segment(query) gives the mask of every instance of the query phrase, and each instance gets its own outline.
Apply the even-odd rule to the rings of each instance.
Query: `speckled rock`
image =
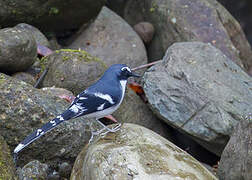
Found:
[[[173,126],[191,137],[210,151],[220,156],[231,135],[233,129],[243,116],[251,112],[252,106],[252,95],[251,91],[252,87],[251,78],[243,70],[224,55],[221,51],[210,45],[199,42],[188,42],[184,43],[176,43],[168,49],[162,61],[148,70],[143,77],[145,93],[151,107],[154,112],[167,123]]]
[[[72,91],[75,95],[78,94],[95,82],[98,78],[102,76],[107,67],[104,62],[97,58],[92,56],[84,51],[77,50],[73,50],[67,49],[69,50],[63,50],[57,51],[47,57],[43,60],[44,64],[42,62],[42,67],[48,66],[49,70],[43,82],[43,87],[48,87],[53,86],[63,88]]]
[[[52,96],[61,97],[64,99],[65,96],[72,97],[74,96],[72,92],[67,90],[67,89],[62,88],[50,87],[45,87],[40,89],[42,90],[42,91]]]
[[[250,180],[252,176],[252,114],[250,114],[239,122],[234,131],[229,141],[222,154],[220,162],[218,169],[218,176],[220,180]]]
[[[17,172],[19,179],[20,180],[37,180],[35,179],[42,180],[47,180],[47,178],[49,170],[49,166],[46,164],[41,163],[35,159],[27,164],[21,169],[20,168]]]
[[[50,44],[48,40],[42,32],[40,32],[40,30],[35,27],[28,24],[22,23],[19,24],[15,26],[18,29],[23,30],[32,35],[34,38],[37,44],[44,45],[42,46],[50,47]]]
[[[34,88],[30,85],[26,83],[2,74],[0,74],[0,130],[0,135],[2,135],[12,150],[29,134],[47,122],[53,119],[57,115],[63,112],[69,105],[65,100],[47,94],[38,89]],[[82,148],[86,144],[90,137],[90,132],[88,126],[88,119],[77,118],[76,119],[65,122],[61,124],[30,145],[19,154],[18,165],[22,167],[25,164],[34,159],[45,162],[49,165],[56,167],[63,157],[65,162],[69,162],[71,164]]]
[[[28,73],[24,72],[18,72],[14,74],[13,73],[12,77],[15,78],[19,80],[21,80],[29,84],[34,85],[36,83],[35,78],[35,77]]]
[[[37,50],[36,43],[35,39],[28,33],[24,30],[19,29],[15,27],[13,28],[9,28],[1,29],[0,32],[0,72],[12,72],[23,71],[27,69],[35,62],[37,54]]]
[[[24,0],[14,0],[8,1],[4,0],[0,0],[0,5],[1,9],[0,14],[0,23],[1,27],[12,26],[17,24],[21,22],[25,22],[41,29],[45,31],[63,31],[69,29],[76,28],[83,24],[88,22],[98,14],[101,8],[105,4],[106,0],[95,0],[97,1],[89,0],[81,0],[61,1],[48,1],[34,0],[30,1]]]
[[[194,41],[199,41],[211,44],[219,49],[230,59],[242,67],[244,64],[246,71],[252,63],[252,53],[251,48],[239,24],[230,14],[226,9],[215,0],[158,0],[160,1],[152,0],[141,0],[143,1],[128,0],[124,13],[124,18],[129,24],[134,25],[142,21],[147,20],[155,26],[155,35],[151,43],[148,48],[148,56],[150,60],[154,60],[161,59],[165,53],[166,49],[175,42]]]
[[[69,178],[71,174],[72,167],[69,163],[65,162],[64,162],[60,164],[59,167],[59,175],[62,177],[69,179]]]
[[[4,139],[0,134],[0,166],[0,180],[14,180],[17,178],[14,175],[14,165],[9,148]]]
[[[148,106],[136,93],[129,88],[127,88],[124,99],[118,110],[115,111],[112,115],[116,118],[119,123],[131,123],[140,125],[145,127],[151,130],[164,137],[169,139],[171,135],[169,133],[168,129],[166,129],[166,124],[159,119],[158,119]]]
[[[80,48],[97,57],[104,61],[108,66],[115,64],[126,64],[130,67],[135,67],[147,63],[147,57],[145,48],[143,43],[136,33],[123,19],[107,8],[103,7],[100,13],[94,22],[85,30],[80,34],[77,38],[68,48],[78,49]]]
[[[125,123],[121,128],[121,130],[114,133],[110,133],[105,137],[90,145],[91,146],[86,146],[78,156],[74,165],[71,176],[71,180],[95,180],[118,179],[145,179],[143,180],[151,179],[160,180],[186,179],[191,180],[195,179],[206,180],[213,180],[217,179],[202,165],[196,160],[188,154],[167,140],[158,135],[152,131],[138,125],[130,124]]]

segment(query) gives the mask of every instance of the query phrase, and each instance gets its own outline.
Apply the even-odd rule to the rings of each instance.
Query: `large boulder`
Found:
[[[19,24],[15,26],[18,29],[26,31],[27,33],[33,36],[37,44],[44,45],[42,46],[50,47],[50,44],[48,40],[45,36],[40,30],[35,27],[28,24],[22,23]]]
[[[43,92],[42,90],[36,89],[30,85],[22,81],[20,81],[0,73],[0,135],[2,135],[12,150],[29,134],[47,122],[51,120],[57,115],[63,112],[69,105],[66,101]],[[90,136],[90,132],[88,128],[88,119],[78,118],[63,123],[30,145],[23,151],[19,153],[18,165],[22,166],[26,163],[34,159],[40,160],[42,162],[46,161],[49,165],[56,166],[62,159],[72,162],[78,154],[81,149],[87,142]]]
[[[42,61],[41,65],[43,69],[47,67],[50,68],[43,82],[43,86],[46,87],[54,86],[57,87],[64,88],[71,91],[75,94],[78,94],[84,90],[92,84],[99,78],[100,78],[107,67],[105,63],[101,60],[91,55],[85,51],[81,50],[75,50],[68,49],[64,50],[57,51],[46,57]]]
[[[227,56],[236,63],[242,67],[244,66],[247,71],[252,64],[252,53],[251,48],[238,22],[232,17],[228,11],[215,0],[158,0],[160,1],[152,0],[141,0],[143,1],[128,0],[125,8],[124,17],[129,24],[134,25],[142,21],[147,21],[153,24],[155,28],[155,36],[148,48],[149,59],[154,60],[162,58],[167,48],[175,42],[192,41],[201,41],[207,43],[209,43],[218,48]]]
[[[11,73],[19,71],[23,71],[27,69],[35,62],[37,55],[37,49],[36,42],[33,36],[29,34],[26,30],[17,28],[18,27],[12,27],[14,28],[9,28],[1,29],[0,32],[0,72],[11,72]]]
[[[1,148],[0,155],[0,179],[3,180],[13,180],[15,179],[14,172],[14,165],[9,148],[3,137],[0,134],[0,150]]]
[[[166,138],[171,138],[171,136],[168,129],[166,124],[155,116],[155,115],[144,101],[133,91],[129,88],[126,91],[124,99],[122,103],[118,109],[113,114],[114,117],[121,123],[131,123],[140,125],[149,129]]]
[[[178,179],[189,179],[212,180],[218,179],[210,173],[207,169],[191,156],[167,140],[158,135],[152,131],[138,125],[125,123],[117,133],[110,133],[96,142],[84,148],[77,158],[71,174],[71,180],[95,180],[118,179],[154,179],[158,180],[165,179],[173,180]]]
[[[97,15],[101,8],[105,4],[105,0],[99,0],[95,1],[91,0],[79,0],[65,1],[63,2],[59,0],[49,1],[34,0],[30,1],[22,0],[14,0],[10,1],[0,0],[0,5],[1,9],[0,14],[0,21],[1,27],[5,27],[14,25],[18,23],[24,22],[35,26],[45,31],[62,31],[68,29],[76,28],[83,24],[88,22]]]
[[[126,64],[130,67],[135,67],[147,63],[147,57],[145,48],[143,43],[136,33],[123,19],[107,8],[103,7],[100,13],[96,19],[87,29],[80,33],[80,34],[69,47],[75,49],[82,49],[86,51],[92,55],[97,57],[101,59],[109,66],[113,64]]]
[[[162,61],[148,70],[143,77],[144,83],[144,91],[151,107],[154,112],[167,123],[177,128],[182,132],[189,135],[195,140],[212,152],[219,156],[223,150],[228,141],[233,129],[240,120],[242,116],[251,112],[252,106],[251,102],[252,98],[251,88],[252,88],[251,78],[238,66],[225,56],[222,52],[211,45],[199,42],[189,42],[185,43],[176,43],[168,49]]]
[[[222,154],[220,162],[218,169],[218,175],[221,180],[250,180],[252,176],[252,115],[248,116],[239,122],[234,131],[229,141]]]

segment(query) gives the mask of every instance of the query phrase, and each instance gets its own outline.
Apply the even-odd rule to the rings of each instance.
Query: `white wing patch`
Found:
[[[88,98],[85,97],[79,97],[80,100],[84,100]]]
[[[76,114],[80,112],[83,112],[87,110],[88,109],[86,109],[80,105],[83,103],[77,103],[73,105],[68,109],[71,111],[75,113]]]
[[[98,110],[103,110],[104,108],[105,103],[101,104],[97,109]]]
[[[97,97],[101,98],[108,101],[110,104],[115,104],[115,103],[110,95],[106,94],[98,93],[93,94]]]
[[[73,105],[68,109],[71,111],[75,113],[78,113],[79,109],[77,105],[73,104],[75,105]]]

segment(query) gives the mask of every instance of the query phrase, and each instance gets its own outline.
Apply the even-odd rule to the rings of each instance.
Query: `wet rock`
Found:
[[[145,127],[149,129],[166,138],[170,138],[171,135],[169,133],[168,129],[167,129],[165,124],[157,118],[154,114],[149,108],[147,104],[143,102],[139,96],[129,88],[126,91],[124,99],[118,110],[116,110],[113,114],[113,116],[117,119],[119,123],[132,123],[140,125]]]
[[[155,29],[155,35],[151,43],[148,48],[148,55],[150,60],[156,60],[162,58],[167,48],[175,42],[192,41],[199,41],[211,44],[219,49],[229,58],[242,67],[244,64],[246,71],[252,62],[252,53],[251,48],[240,26],[234,18],[230,15],[226,9],[214,0],[181,0],[177,1],[171,0],[162,0],[158,1],[150,0],[137,1],[133,0],[128,0],[125,9],[124,18],[129,24],[133,25],[146,20],[154,25]]]
[[[234,131],[229,141],[222,154],[220,162],[218,169],[218,175],[220,179],[221,180],[229,179],[230,180],[250,180],[252,176],[252,170],[251,172],[252,166],[252,114],[251,114],[239,122]]]
[[[40,163],[39,161],[35,160],[34,160],[25,165],[22,169],[18,170],[18,172],[19,180],[31,180],[36,179],[43,180],[47,180],[47,179],[49,168],[47,164]]]
[[[0,14],[0,22],[1,26],[12,26],[18,23],[23,22],[33,25],[45,31],[63,31],[67,29],[77,28],[84,23],[88,22],[98,14],[101,8],[105,4],[105,0],[99,0],[95,1],[89,0],[72,0],[71,2],[67,1],[47,1],[35,0],[31,1],[19,0],[12,0],[11,2],[3,0],[0,0],[0,5],[1,9]]]
[[[75,162],[71,176],[71,180],[87,180],[94,179],[98,180],[103,179],[186,179],[216,179],[207,169],[191,156],[167,140],[158,135],[152,131],[138,125],[124,123],[120,130],[115,133],[108,133],[105,137],[100,139],[96,142],[84,148],[78,156]]]
[[[34,38],[24,30],[19,29],[15,27],[13,28],[9,28],[1,29],[0,32],[0,71],[3,72],[14,72],[23,71],[27,69],[35,62],[37,54],[36,42]]]
[[[153,37],[154,33],[154,27],[151,23],[147,22],[141,22],[133,26],[134,29],[143,41],[145,44],[149,44],[151,41]]]
[[[103,7],[100,13],[94,22],[84,31],[83,31],[69,47],[69,48],[78,49],[80,48],[86,51],[92,55],[97,57],[104,61],[108,66],[115,64],[126,64],[130,67],[135,67],[147,63],[147,59],[146,52],[144,45],[141,40],[136,33],[123,19],[107,8]]]
[[[14,172],[14,165],[9,148],[4,139],[0,134],[0,150],[1,148],[0,155],[0,179],[3,180],[13,180],[15,179]]]
[[[60,164],[59,167],[59,174],[61,177],[68,178],[68,180],[71,174],[72,167],[69,163],[65,162],[64,162]]]
[[[13,73],[12,77],[17,79],[20,80],[21,80],[31,85],[34,85],[36,83],[35,78],[35,77],[28,73],[24,72],[18,72],[14,74]]]
[[[84,90],[96,81],[103,74],[107,67],[104,62],[97,58],[92,56],[85,51],[77,50],[72,50],[63,50],[57,51],[50,55],[44,59],[44,65],[42,62],[42,67],[48,66],[49,70],[43,82],[43,87],[48,87],[53,86],[63,88],[73,92],[74,94],[78,94]]]
[[[154,112],[167,123],[173,126],[191,137],[207,149],[219,156],[223,150],[228,141],[233,129],[240,120],[242,116],[251,112],[252,106],[250,102],[252,98],[251,89],[252,88],[251,79],[242,69],[230,60],[219,50],[208,44],[197,42],[189,42],[185,43],[176,43],[168,49],[162,61],[148,70],[143,77],[144,83],[144,91],[151,107]]]
[[[48,40],[42,32],[40,32],[40,30],[35,27],[28,24],[22,23],[19,24],[15,26],[18,29],[26,31],[27,33],[33,36],[37,44],[44,45],[42,46],[50,47],[50,44]]]
[[[61,180],[61,178],[58,172],[54,171],[52,171],[54,172],[48,175],[48,180]]]
[[[12,150],[28,135],[35,130],[54,118],[57,115],[62,113],[69,105],[65,100],[47,94],[38,89],[34,88],[30,85],[22,81],[20,81],[0,73],[0,102],[1,100],[0,109],[0,135],[2,135]],[[89,139],[90,133],[88,126],[88,119],[77,118],[63,123],[34,142],[21,152],[19,154],[18,166],[22,166],[32,160],[36,159],[42,162],[45,162],[53,167],[57,167],[62,158],[70,163],[72,163],[76,156]]]

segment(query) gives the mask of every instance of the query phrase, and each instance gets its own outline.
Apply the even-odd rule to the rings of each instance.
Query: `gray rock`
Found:
[[[47,66],[49,70],[43,82],[43,87],[48,87],[53,86],[63,88],[73,92],[74,94],[78,94],[95,82],[103,73],[107,67],[104,62],[97,58],[92,56],[84,51],[67,49],[69,50],[63,50],[57,51],[45,58],[41,66],[43,68]]]
[[[236,124],[240,121],[242,116],[251,112],[252,106],[251,102],[252,98],[251,88],[252,88],[251,78],[238,66],[230,60],[219,50],[210,45],[198,42],[189,42],[185,43],[176,43],[168,49],[162,62],[149,69],[144,76],[144,91],[151,107],[154,112],[167,123],[177,128],[184,133],[189,135],[195,140],[212,152],[220,156]]]
[[[152,131],[138,125],[124,123],[120,130],[115,133],[110,133],[96,142],[84,148],[78,156],[75,162],[70,179],[73,180],[84,180],[129,179],[153,179],[157,180],[178,179],[189,179],[212,180],[217,179],[202,165],[196,160],[188,154],[167,140],[158,135]]]
[[[34,85],[36,83],[35,78],[35,77],[28,73],[24,72],[18,72],[14,74],[13,73],[12,77],[15,78],[19,80],[21,80],[29,84]]]
[[[115,64],[126,64],[130,67],[135,67],[147,63],[146,51],[143,43],[136,33],[123,19],[107,8],[103,7],[100,13],[94,22],[84,31],[83,31],[69,47],[75,49],[82,49],[86,51],[92,55],[97,57],[104,61],[108,66]]]
[[[40,30],[35,27],[28,24],[22,23],[19,24],[15,26],[18,29],[26,31],[27,33],[32,35],[34,38],[37,44],[44,45],[42,46],[50,47],[50,44],[48,40],[42,32],[40,32]]]
[[[161,0],[157,1],[153,0],[141,0],[143,1],[128,0],[125,10],[124,15],[125,20],[131,25],[134,25],[142,21],[147,21],[153,24],[155,28],[155,35],[151,43],[148,48],[148,56],[150,60],[156,60],[162,58],[167,48],[175,42],[195,41],[199,41],[211,44],[219,49],[227,56],[243,68],[243,64],[247,71],[252,64],[252,53],[251,48],[238,22],[230,15],[228,11],[215,0],[181,0],[177,1],[171,0]]]
[[[20,81],[0,73],[0,135],[2,135],[12,150],[29,134],[47,122],[51,120],[57,115],[63,112],[69,105],[66,101],[54,96],[51,96],[38,89],[34,88],[30,85],[22,81]],[[30,145],[23,151],[19,153],[19,158],[18,165],[21,166],[34,159],[44,162],[46,161],[48,165],[56,167],[61,158],[68,159],[71,164],[81,149],[87,142],[90,136],[90,132],[88,126],[88,119],[76,118],[76,119],[65,122],[58,126]]]
[[[12,180],[16,179],[14,173],[14,165],[10,152],[9,148],[3,137],[0,134],[0,150],[1,148],[0,155],[0,179],[3,180]]]
[[[34,38],[24,30],[19,29],[15,27],[13,28],[9,28],[1,29],[0,32],[0,71],[3,72],[12,72],[23,71],[27,69],[35,62],[37,54],[37,51],[36,42]]]
[[[250,180],[252,176],[252,115],[248,116],[239,122],[222,154],[220,162],[218,169],[218,175],[221,180]]]
[[[19,179],[20,180],[32,180],[36,179],[43,180],[47,180],[48,173],[49,169],[49,166],[46,164],[41,163],[35,159],[24,166],[23,168],[18,170],[17,172]]]
[[[14,0],[10,1],[0,0],[0,5],[1,9],[0,14],[0,25],[6,27],[15,25],[21,22],[24,22],[35,26],[45,31],[63,31],[67,29],[77,28],[84,23],[88,22],[98,14],[101,8],[105,4],[106,0],[99,0],[95,1],[91,0],[81,0],[63,1],[47,1],[35,0],[31,1],[21,0]]]
[[[171,135],[169,133],[164,122],[163,122],[155,116],[155,115],[150,109],[146,103],[144,103],[142,99],[133,91],[129,88],[126,91],[124,99],[118,110],[116,110],[113,114],[113,115],[119,122],[120,123],[131,123],[140,125],[145,127],[168,139],[169,139]]]

